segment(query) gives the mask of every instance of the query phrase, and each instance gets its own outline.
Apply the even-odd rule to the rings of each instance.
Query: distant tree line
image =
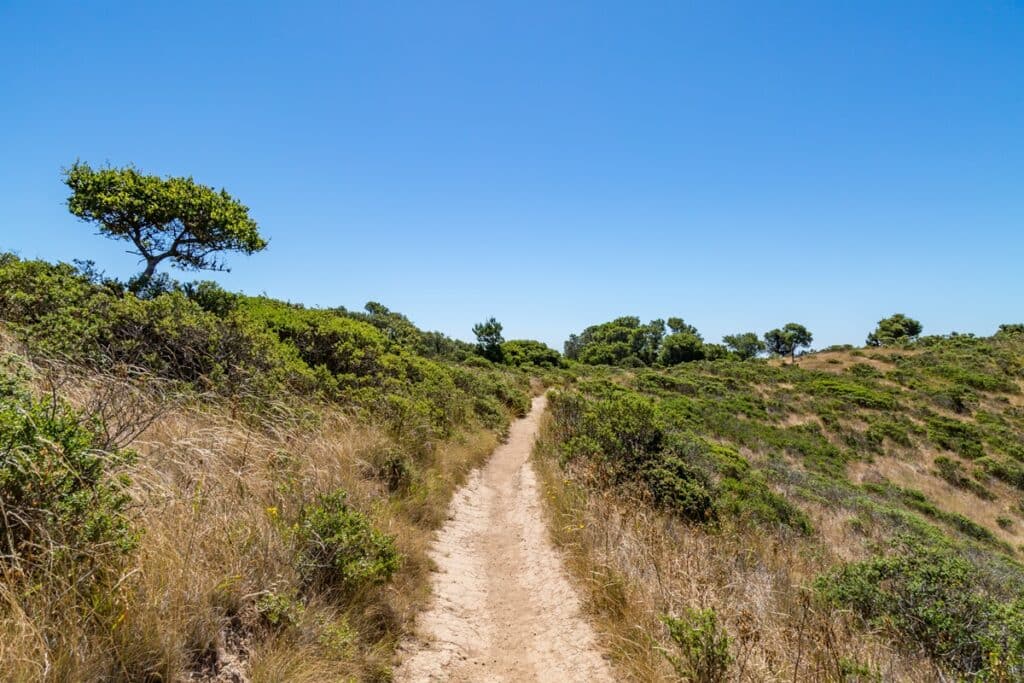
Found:
[[[802,324],[791,322],[760,335],[751,331],[725,335],[721,344],[708,343],[694,326],[677,317],[643,323],[636,316],[624,316],[610,321],[588,327],[579,334],[571,334],[564,346],[564,354],[567,359],[590,365],[614,365],[626,367],[669,366],[692,361],[726,358],[749,360],[765,354],[789,359],[794,364],[798,353],[810,348],[814,335]],[[916,341],[923,329],[920,322],[899,313],[880,320],[875,330],[869,334],[866,343],[870,346],[892,346]]]
[[[782,328],[769,331],[761,338],[754,332],[743,332],[723,336],[721,344],[707,342],[696,328],[679,317],[656,319],[644,324],[636,316],[624,316],[608,322],[590,326],[578,334],[571,335],[565,343],[564,351],[566,358],[590,365],[615,365],[628,367],[669,366],[692,361],[731,358],[742,360],[754,358],[766,351],[793,359],[799,349],[809,347],[813,337],[805,327],[796,323],[789,323]]]
[[[100,234],[132,244],[131,253],[137,254],[145,265],[141,273],[129,282],[128,288],[141,297],[152,297],[181,286],[156,270],[164,261],[181,270],[227,270],[222,254],[230,252],[253,254],[268,246],[246,207],[225,191],[196,183],[191,177],[162,177],[141,173],[135,166],[97,168],[78,161],[64,171],[64,180],[71,192],[67,202],[70,213],[97,226]],[[805,326],[792,322],[758,336],[754,331],[725,335],[721,344],[708,343],[694,326],[675,316],[642,324],[638,317],[626,316],[586,328],[578,335],[572,334],[564,345],[565,358],[589,365],[648,366],[670,366],[686,362],[727,358],[748,360],[767,353],[795,361],[800,350],[809,348],[814,336]],[[472,328],[477,340],[475,354],[495,363],[557,367],[564,362],[560,353],[535,340],[504,340],[501,323],[492,317]],[[424,351],[447,355],[466,350],[454,348],[460,344],[437,333],[422,333],[407,319],[372,301],[362,316],[387,334],[392,341],[409,342],[414,336]],[[923,330],[922,323],[899,312],[881,320],[865,341],[868,346],[896,346],[916,341]],[[1003,325],[1000,333],[1018,333],[1016,325]]]

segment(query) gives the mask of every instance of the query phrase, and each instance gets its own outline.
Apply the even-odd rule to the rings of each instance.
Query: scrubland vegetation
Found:
[[[555,534],[585,586],[608,645],[625,672],[640,680],[1020,680],[1024,675],[1024,545],[1024,451],[1024,332],[1010,324],[988,339],[964,335],[917,338],[921,329],[896,316],[881,322],[867,349],[844,348],[805,355],[796,365],[733,356],[656,368],[574,370],[562,388],[555,391],[536,460],[546,483]]]
[[[993,337],[921,336],[922,324],[900,313],[880,321],[862,349],[847,346],[800,354],[814,339],[805,326],[791,322],[765,333],[739,332],[712,344],[680,317],[649,322],[626,316],[570,336],[563,355],[534,340],[505,340],[495,317],[474,326],[475,345],[426,331],[375,301],[362,310],[320,309],[230,292],[209,281],[179,283],[156,269],[165,262],[184,270],[224,269],[223,252],[255,253],[267,245],[240,202],[193,181],[76,164],[66,174],[70,210],[107,236],[133,244],[146,269],[129,283],[106,277],[92,263],[53,264],[0,253],[0,675],[9,680],[242,680],[265,681],[390,680],[396,646],[427,597],[428,546],[456,486],[490,451],[543,385],[554,386],[535,460],[545,487],[552,527],[622,676],[638,680],[1014,681],[1024,679],[1024,324],[1004,325]]]
[[[136,291],[87,269],[22,259],[0,255],[0,312],[3,340],[0,400],[0,666],[5,680],[231,680],[239,674],[258,680],[387,680],[396,643],[426,596],[429,533],[443,520],[449,495],[468,470],[490,452],[511,418],[529,407],[529,373],[493,364],[477,355],[473,346],[418,329],[404,317],[372,303],[365,312],[308,309],[267,298],[231,294],[210,283],[179,285],[158,275]]]

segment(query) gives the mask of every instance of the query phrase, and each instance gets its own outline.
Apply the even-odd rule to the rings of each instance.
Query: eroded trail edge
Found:
[[[512,424],[509,440],[497,448],[485,466],[474,472],[452,501],[448,520],[439,533],[430,555],[438,567],[433,579],[433,605],[418,618],[416,639],[403,645],[404,660],[395,673],[396,681],[587,681],[593,683],[614,680],[609,665],[602,657],[593,631],[582,615],[580,602],[546,530],[536,477],[529,460],[546,400],[537,396],[528,416]]]

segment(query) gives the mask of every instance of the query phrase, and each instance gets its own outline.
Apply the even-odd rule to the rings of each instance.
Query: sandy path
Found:
[[[521,682],[526,681],[602,683],[615,680],[597,647],[594,633],[581,614],[580,604],[546,532],[536,478],[529,459],[546,399],[537,397],[528,416],[513,424],[508,442],[498,447],[484,467],[474,472],[453,499],[448,521],[439,533],[431,554],[439,569],[433,576],[434,603],[418,620],[417,640],[403,646],[404,661],[394,674],[396,682],[449,681]]]

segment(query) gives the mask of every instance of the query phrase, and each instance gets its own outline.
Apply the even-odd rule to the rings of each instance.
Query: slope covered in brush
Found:
[[[759,675],[793,675],[842,677],[843,667],[913,679],[911,660],[926,656],[936,671],[1012,679],[1024,674],[1024,569],[1019,563],[1024,535],[1024,397],[1024,334],[1013,325],[988,339],[970,336],[930,337],[896,348],[843,349],[807,355],[796,365],[774,362],[725,360],[685,363],[666,370],[590,370],[551,398],[552,418],[542,452],[550,454],[583,490],[609,492],[674,519],[673,533],[706,540],[711,558],[748,546],[732,581],[760,581],[766,571],[775,583],[762,604],[736,594],[736,586],[717,585],[722,576],[688,576],[687,581],[708,582],[700,600],[666,578],[675,559],[649,549],[652,567],[642,568],[593,546],[592,557],[640,584],[659,579],[645,599],[650,612],[716,608],[732,642],[732,657],[763,668]],[[792,643],[794,622],[813,613],[818,626],[834,636]],[[584,523],[623,533],[624,522],[597,516]],[[879,634],[901,654],[894,656],[869,643]],[[572,513],[587,518],[598,504],[592,501]]]
[[[380,680],[388,678],[394,649],[426,594],[429,563],[425,552],[433,529],[443,520],[449,496],[468,470],[491,451],[514,415],[523,414],[530,403],[529,373],[482,359],[471,345],[419,329],[403,316],[371,302],[365,312],[307,308],[276,300],[230,293],[210,283],[180,285],[157,277],[135,294],[121,283],[69,265],[24,260],[0,255],[0,669],[14,680]]]

